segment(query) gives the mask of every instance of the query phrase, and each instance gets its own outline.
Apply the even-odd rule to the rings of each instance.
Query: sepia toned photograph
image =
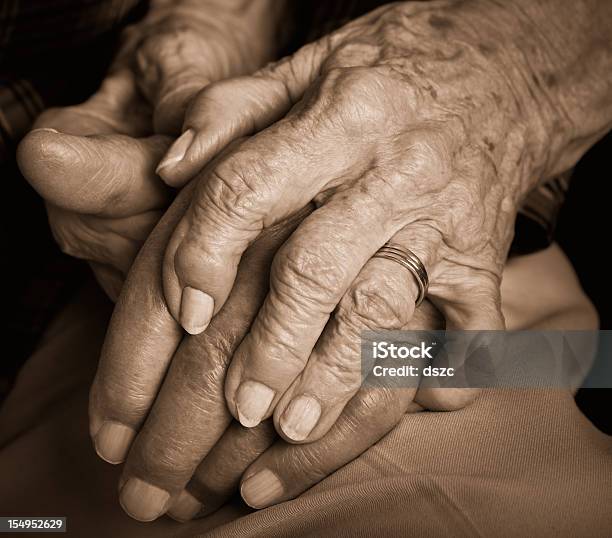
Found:
[[[86,538],[409,537],[603,538],[612,536],[612,295],[610,291],[612,108],[612,0],[0,0],[0,160],[4,188],[2,218],[5,327],[0,364],[0,536],[54,533]]]

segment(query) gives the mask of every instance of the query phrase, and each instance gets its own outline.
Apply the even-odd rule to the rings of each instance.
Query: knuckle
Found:
[[[366,68],[356,67],[333,67],[327,70],[321,82],[320,90],[317,96],[319,103],[320,113],[332,118],[341,118],[344,125],[349,126],[355,123],[361,126],[374,124],[382,119],[385,112],[375,101],[380,86],[371,75],[370,70]]]
[[[203,80],[201,86],[187,104],[184,119],[184,127],[188,127],[205,130],[210,124],[211,118],[215,118],[219,116],[219,111],[224,111],[237,100],[239,100],[245,96],[244,88],[249,86],[250,77],[244,76],[239,76],[229,79],[206,81],[205,85]],[[246,116],[239,120],[246,123]],[[256,90],[251,81],[250,87]],[[194,84],[190,80],[188,84]],[[193,79],[198,77],[190,77]],[[236,99],[232,98],[236,95]]]
[[[450,166],[451,160],[447,144],[443,137],[433,130],[419,130],[409,134],[402,142],[409,150],[405,153],[407,158],[404,162],[405,169],[414,179],[415,187],[422,189],[425,182],[428,191],[444,187],[448,184],[451,174]],[[422,176],[427,177],[428,181],[422,182]]]
[[[192,69],[190,69],[189,54],[191,48],[190,43],[195,43],[198,39],[190,29],[178,27],[176,28],[166,28],[160,32],[148,35],[143,38],[136,53],[136,64],[139,75],[141,86],[149,99],[157,99],[166,92],[181,90],[180,86],[187,84],[194,74]],[[196,55],[199,51],[193,51]],[[195,77],[201,79],[205,77]]]
[[[300,99],[299,91],[300,81],[310,76],[313,66],[321,56],[326,54],[330,46],[330,40],[328,35],[320,39],[303,46],[292,55],[283,58],[270,64],[258,71],[257,75],[271,78],[277,80],[285,86],[287,91],[287,95],[293,103]]]
[[[184,127],[199,128],[205,128],[207,120],[209,119],[209,114],[214,114],[219,108],[224,106],[224,95],[227,97],[224,87],[225,80],[220,82],[214,82],[207,85],[195,93],[186,107],[184,119]]]
[[[301,348],[301,344],[300,340],[296,335],[293,327],[288,324],[286,319],[279,317],[269,318],[257,324],[252,333],[254,342],[264,343],[267,347],[268,354],[266,358],[269,365],[276,364],[280,372],[286,375],[296,376],[303,370],[308,357]]]
[[[470,303],[476,304],[480,304],[484,307],[492,304],[497,305],[501,300],[500,281],[498,277],[489,271],[476,269],[468,269],[469,277],[463,280],[460,284],[462,293],[468,293],[464,296],[470,298]]]
[[[238,335],[233,334],[229,331],[223,331],[216,328],[212,324],[205,333],[189,339],[184,348],[184,358],[182,355],[179,367],[181,376],[191,385],[195,392],[200,392],[203,386],[220,386],[225,375],[225,371],[230,358],[239,340]]]
[[[99,379],[96,385],[96,397],[99,405],[109,419],[113,419],[136,428],[140,426],[150,407],[150,401],[146,396],[139,381],[132,376],[127,375],[122,371],[118,370],[110,373]]]
[[[257,208],[265,193],[265,186],[258,181],[255,174],[244,172],[248,166],[229,161],[227,161],[217,166],[211,173],[210,176],[203,186],[199,195],[194,198],[194,210],[196,218],[201,218],[208,221],[216,219],[218,224],[229,225],[233,227],[238,223],[243,223],[253,217],[260,220],[257,216]],[[257,226],[257,231],[262,226]]]
[[[327,71],[338,68],[347,68],[357,66],[362,66],[378,59],[380,52],[380,48],[373,42],[363,40],[359,41],[348,40],[343,42],[334,48],[333,53],[324,64],[324,69]]]
[[[138,467],[142,472],[137,474],[142,475],[144,471],[145,476],[150,478],[151,483],[167,484],[180,476],[192,471],[197,461],[194,457],[194,452],[188,440],[175,437],[168,443],[167,432],[156,429],[144,429],[146,437],[144,442],[137,443],[135,453],[130,455],[130,467]]]
[[[156,69],[163,69],[167,64],[174,65],[178,63],[181,56],[190,48],[189,43],[194,39],[198,39],[198,35],[188,27],[179,23],[171,24],[167,23],[162,27],[163,31],[158,31],[145,35],[142,39],[138,48],[137,56],[138,60],[138,66],[143,74],[145,74]]]
[[[324,245],[303,244],[299,241],[294,241],[289,244],[285,245],[275,257],[271,269],[271,288],[290,306],[294,306],[297,301],[304,301],[311,305],[316,302],[322,308],[335,306],[334,295],[337,290],[344,289],[349,277],[345,264],[337,262],[337,254]]]
[[[72,219],[65,216],[49,213],[49,220],[52,234],[61,251],[65,254],[69,256],[81,259],[90,259],[101,246],[100,238],[94,231],[90,229],[77,219]]]
[[[503,316],[501,312],[501,294],[499,277],[488,271],[462,267],[458,267],[455,275],[453,275],[452,282],[448,283],[444,292],[447,312],[447,316],[452,314],[456,319],[455,323],[465,328],[480,329],[488,327],[495,323],[503,325]]]
[[[326,387],[324,391],[330,400],[342,400],[351,395],[360,387],[362,379],[362,374],[360,356],[355,354],[355,352],[339,354],[332,352],[318,355],[316,364],[318,369],[317,375],[319,383]]]
[[[452,204],[449,208],[446,220],[448,230],[461,230],[461,234],[458,234],[457,241],[466,243],[471,242],[481,237],[484,226],[484,218],[485,214],[482,208],[482,202],[474,194],[469,185],[459,184],[449,185],[448,196],[452,200]]]
[[[173,255],[169,253],[173,269],[180,278],[188,277],[195,280],[199,275],[202,267],[219,267],[219,260],[211,254],[211,247],[205,237],[195,232],[197,235],[190,237],[185,237],[180,243]]]
[[[188,114],[198,110],[203,107],[214,105],[221,105],[227,101],[228,94],[231,90],[232,84],[237,83],[236,79],[229,79],[211,83],[203,88],[195,95],[192,103],[188,111]]]
[[[288,449],[288,453],[279,466],[279,470],[284,470],[288,462],[293,472],[293,480],[304,482],[308,484],[316,483],[328,474],[324,461],[324,453],[311,445],[301,445],[292,447]]]
[[[374,47],[365,43],[351,43],[340,47],[327,62],[320,83],[319,90],[315,95],[319,102],[320,112],[333,119],[339,117],[347,128],[361,128],[359,132],[362,137],[365,126],[378,136],[382,133],[388,134],[389,130],[397,131],[399,125],[396,119],[400,113],[404,117],[407,109],[413,115],[418,99],[415,89],[400,78],[393,66],[363,66],[363,59],[359,65],[354,65],[357,57],[375,54]]]
[[[158,58],[162,55],[174,52],[176,51],[177,46],[180,46],[180,34],[176,31],[166,31],[162,33],[148,34],[141,42],[139,49],[144,56],[150,58]]]
[[[350,412],[345,411],[341,426],[347,436],[354,435],[358,432],[367,431],[371,438],[375,439],[384,434],[401,419],[405,411],[404,401],[400,397],[398,388],[385,387],[381,386],[373,390],[369,389],[360,391],[349,405]]]
[[[332,90],[337,93],[338,97],[354,98],[356,96],[364,96],[371,97],[370,93],[372,89],[379,86],[380,82],[375,69],[367,67],[352,67],[343,65],[333,66],[326,70],[322,83],[322,89],[327,90]],[[349,47],[344,47],[343,51],[350,51]]]
[[[210,357],[212,362],[217,363],[225,363],[232,354],[240,340],[240,334],[232,330],[217,327],[213,322],[207,331],[198,337],[194,338],[195,343],[201,348],[200,354]]]
[[[367,280],[359,282],[345,294],[338,306],[336,317],[340,322],[357,330],[372,329],[400,329],[410,320],[411,310],[405,298],[386,281],[382,278],[380,282],[374,282]]]

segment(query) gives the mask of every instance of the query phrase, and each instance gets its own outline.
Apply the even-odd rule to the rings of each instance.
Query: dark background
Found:
[[[612,132],[611,132],[585,155],[576,168],[570,189],[559,219],[556,238],[574,265],[584,289],[599,311],[601,329],[612,329],[612,298],[610,293],[611,263],[610,250],[612,246],[610,235],[612,228],[612,207],[610,201],[612,173],[610,167],[612,152]],[[576,399],[579,406],[597,426],[608,434],[612,434],[612,389],[583,389],[578,392]],[[610,361],[612,357],[605,356],[599,359]]]

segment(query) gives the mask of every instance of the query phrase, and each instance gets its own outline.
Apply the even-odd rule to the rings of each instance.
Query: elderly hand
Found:
[[[278,439],[269,420],[254,428],[244,428],[232,419],[226,405],[223,388],[227,367],[234,352],[250,326],[267,293],[270,263],[276,251],[310,210],[266,230],[243,256],[230,297],[204,334],[186,336],[168,311],[161,285],[161,263],[167,243],[193,195],[194,183],[185,188],[149,237],[134,264],[112,318],[90,400],[90,432],[100,457],[112,463],[126,462],[121,483],[120,500],[128,513],[139,520],[151,520],[166,512],[181,521],[212,512],[233,495],[240,484],[242,496],[249,505],[259,508],[292,498],[368,449],[400,420],[404,413],[421,409],[453,410],[465,405],[474,394],[468,391],[414,388],[393,385],[399,378],[373,379],[352,398],[328,433],[313,443],[294,445]],[[559,313],[585,312],[585,300],[565,258],[551,252],[512,261],[504,275],[504,311],[512,328],[526,328],[540,325],[550,328],[578,328],[576,316],[559,320]],[[439,329],[442,319],[429,302],[424,302],[405,329]],[[391,297],[403,291],[394,284],[395,265],[380,265],[378,275]],[[375,323],[384,323],[377,308],[367,314]],[[592,310],[590,306],[585,327],[592,327]]]
[[[515,3],[503,5],[486,2],[398,3],[380,8],[254,75],[226,81],[207,87],[190,106],[183,134],[162,162],[161,175],[170,185],[180,185],[233,138],[265,128],[238,146],[201,177],[191,205],[174,232],[165,255],[163,277],[167,307],[188,333],[201,333],[226,301],[245,248],[263,231],[314,201],[319,208],[304,220],[276,255],[271,272],[270,291],[250,330],[235,353],[226,381],[226,398],[232,414],[245,426],[254,426],[273,414],[278,432],[290,441],[305,442],[322,437],[360,386],[359,337],[361,329],[402,328],[412,317],[418,288],[412,276],[399,265],[372,257],[389,240],[415,252],[430,275],[429,297],[444,315],[447,328],[496,329],[505,327],[500,308],[500,279],[520,201],[539,179],[569,166],[585,148],[570,137],[576,133],[551,82],[563,67],[549,47],[536,60],[526,56],[522,47],[539,43],[545,37],[536,33]],[[514,31],[512,45],[500,41],[500,26]],[[551,69],[545,85],[539,60]]]
[[[118,463],[127,458],[121,481],[120,501],[129,515],[140,520],[153,520],[167,511],[174,517],[183,520],[212,512],[234,494],[242,479],[241,492],[247,504],[259,508],[294,497],[360,454],[393,428],[406,412],[422,409],[413,401],[417,390],[374,381],[362,389],[346,408],[331,431],[317,442],[302,446],[290,445],[278,439],[269,420],[256,428],[246,429],[232,420],[225,403],[223,387],[227,366],[235,349],[246,333],[266,294],[271,259],[278,248],[292,232],[305,213],[269,229],[249,248],[242,261],[230,297],[207,331],[201,335],[184,337],[180,327],[167,310],[161,286],[161,261],[167,241],[189,202],[193,189],[190,184],[179,196],[147,240],[131,271],[112,318],[90,399],[91,434],[99,455],[110,463]],[[440,317],[430,303],[424,303],[411,323],[412,328],[427,329],[440,327]],[[451,390],[432,404],[443,409],[456,408],[459,404]]]
[[[470,392],[447,389],[428,390],[403,387],[399,378],[372,378],[350,401],[328,433],[313,443],[295,445],[278,439],[269,419],[254,428],[245,428],[231,418],[225,402],[223,386],[230,358],[249,328],[267,292],[270,262],[278,249],[308,211],[265,231],[242,258],[233,292],[206,332],[195,336],[185,335],[167,310],[161,285],[161,262],[166,244],[194,192],[191,184],[180,195],[147,240],[132,269],[112,318],[90,401],[91,434],[100,457],[112,463],[126,462],[121,481],[120,503],[131,516],[141,520],[151,520],[166,512],[180,521],[210,513],[229,499],[240,486],[242,496],[251,507],[262,508],[294,497],[362,453],[395,426],[405,413],[428,408],[451,411],[467,403]],[[593,328],[593,310],[584,297],[566,259],[557,251],[548,252],[511,261],[504,273],[504,310],[511,328]],[[429,302],[424,302],[405,329],[427,330],[441,327],[442,319]],[[369,314],[375,321],[379,313],[373,309]]]
[[[132,270],[112,318],[90,401],[91,434],[100,457],[112,463],[126,462],[121,481],[120,501],[129,515],[141,520],[152,520],[165,512],[182,521],[211,513],[232,496],[239,486],[245,502],[257,509],[295,497],[369,448],[397,424],[405,413],[425,409],[454,410],[468,403],[470,391],[414,389],[402,386],[399,378],[373,379],[352,398],[328,433],[315,442],[296,445],[278,439],[270,420],[248,429],[231,420],[223,392],[225,374],[233,353],[247,331],[266,295],[270,264],[275,252],[308,211],[265,231],[243,257],[231,295],[206,332],[195,336],[185,335],[167,310],[161,285],[161,262],[166,244],[194,192],[192,184],[184,190],[147,240]],[[512,329],[533,327],[562,328],[592,327],[593,314],[565,258],[557,251],[511,261],[504,273],[504,310]],[[442,320],[430,303],[424,302],[405,329],[426,330],[441,327]],[[373,309],[369,314],[375,321],[379,313]],[[386,268],[381,266],[381,280]]]
[[[100,284],[109,297],[115,301],[125,277],[143,241],[158,221],[171,198],[171,192],[155,174],[156,163],[172,141],[169,137],[161,135],[148,136],[150,117],[135,90],[130,71],[121,71],[106,80],[97,94],[83,105],[49,110],[43,113],[19,147],[18,160],[23,175],[45,199],[50,226],[57,243],[66,254],[89,261]]]
[[[98,279],[109,296],[115,300],[127,272],[138,250],[171,198],[171,194],[156,175],[155,168],[170,143],[170,138],[152,133],[173,134],[179,132],[187,104],[196,92],[211,81],[253,70],[267,61],[272,53],[274,19],[267,1],[246,4],[241,0],[231,2],[182,0],[175,2],[156,0],[143,20],[126,31],[124,43],[109,75],[95,95],[82,105],[48,110],[37,120],[33,130],[21,143],[17,157],[23,174],[46,201],[51,229],[62,250],[70,255],[90,261]]]

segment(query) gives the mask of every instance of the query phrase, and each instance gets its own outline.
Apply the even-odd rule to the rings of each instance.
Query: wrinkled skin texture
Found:
[[[47,110],[36,121],[33,132],[21,142],[17,159],[25,177],[46,201],[51,229],[61,249],[68,254],[89,261],[101,285],[112,299],[116,299],[126,274],[141,245],[173,197],[171,189],[166,188],[155,173],[155,167],[170,144],[170,136],[179,133],[187,104],[195,94],[210,82],[234,75],[250,72],[267,61],[272,53],[271,39],[264,37],[271,33],[267,1],[247,5],[243,0],[228,2],[183,0],[176,2],[152,1],[148,16],[125,31],[123,45],[107,77],[96,94],[81,105]]]
[[[396,266],[380,278],[381,262],[371,256],[389,240],[412,250],[426,266],[430,277],[429,297],[443,314],[448,328],[496,329],[505,327],[500,307],[500,276],[510,243],[518,203],[539,178],[549,172],[548,95],[532,83],[530,66],[521,55],[495,44],[490,20],[501,20],[520,29],[522,22],[514,11],[486,2],[479,3],[480,10],[454,2],[392,4],[369,14],[258,73],[209,86],[193,102],[185,120],[186,131],[168,154],[174,162],[160,173],[168,184],[180,185],[232,138],[265,128],[228,153],[216,166],[201,174],[192,203],[171,238],[164,260],[164,295],[172,315],[189,333],[199,333],[227,299],[243,252],[261,232],[313,201],[319,206],[296,230],[275,256],[271,274],[270,291],[250,331],[236,351],[226,381],[226,397],[231,413],[245,425],[250,427],[273,415],[277,429],[286,439],[298,442],[312,441],[324,435],[360,385],[359,334],[362,329],[401,328],[412,318],[418,288],[409,273]],[[176,160],[186,141],[192,141],[181,160]]]
[[[50,226],[55,239],[64,253],[89,261],[98,281],[111,299],[117,299],[124,279],[141,245],[160,218],[172,197],[171,189],[165,187],[155,173],[155,163],[171,142],[171,137],[151,134],[149,109],[145,108],[133,85],[133,75],[124,69],[106,79],[98,93],[82,105],[48,110],[39,117],[32,132],[23,140],[18,149],[18,161],[23,175],[45,199]]]
[[[185,520],[211,513],[230,498],[239,486],[245,502],[258,509],[295,497],[365,451],[395,426],[405,413],[426,409],[455,410],[467,404],[465,392],[449,390],[435,392],[395,387],[390,379],[368,383],[351,399],[329,431],[318,440],[305,444],[290,444],[278,438],[270,419],[253,428],[245,428],[233,420],[226,406],[223,385],[228,364],[266,296],[269,267],[275,252],[309,211],[304,211],[289,221],[269,228],[247,251],[240,264],[235,286],[228,300],[205,333],[186,337],[166,306],[161,285],[161,259],[174,226],[187,208],[194,184],[185,188],[146,242],[131,271],[112,318],[90,400],[91,434],[99,454],[113,464],[126,460],[120,485],[120,500],[127,513],[139,520],[152,520],[166,512],[176,519]],[[550,328],[591,328],[597,325],[593,310],[582,293],[566,259],[558,254],[541,258],[531,256],[515,262],[515,270],[504,271],[504,310],[512,329],[533,327]],[[405,329],[433,329],[442,327],[443,321],[431,303],[425,301]],[[113,447],[107,434],[110,425],[130,430],[129,439],[120,436]],[[141,483],[164,493],[161,502],[153,503]],[[525,290],[528,275],[534,283]],[[375,321],[378,313],[375,309],[369,313]],[[389,274],[395,274],[395,266],[389,266]]]
[[[360,241],[373,240],[368,249],[376,251],[379,232],[389,232],[420,255],[435,279],[432,295],[450,323],[482,327],[502,324],[497,289],[509,221],[520,193],[535,173],[502,170],[509,184],[499,188],[492,180],[509,148],[517,158],[522,155],[505,136],[489,145],[470,129],[522,124],[495,118],[485,90],[502,89],[500,106],[519,112],[512,85],[483,74],[490,48],[468,49],[464,72],[448,59],[422,50],[422,61],[452,65],[443,81],[444,69],[429,69],[407,90],[401,83],[406,65],[417,71],[418,45],[411,52],[397,35],[399,45],[379,40],[381,28],[401,28],[404,40],[436,45],[435,32],[447,38],[458,28],[417,7],[405,8],[410,24],[396,13],[380,18],[391,7],[377,13],[298,53],[295,57],[249,78],[206,89],[192,105],[185,127],[195,130],[194,142],[183,159],[163,174],[168,184],[180,186],[234,136],[264,128],[297,103],[290,116],[227,154],[202,175],[195,200],[184,221],[196,231],[182,247],[185,260],[206,254],[212,236],[238,240],[214,247],[231,250],[228,281],[205,280],[222,290],[214,295],[217,314],[206,333],[181,340],[176,292],[177,248],[186,235],[182,225],[170,246],[165,266],[167,305],[160,286],[164,250],[193,193],[189,188],[168,214],[137,261],[113,320],[91,400],[91,430],[98,450],[107,460],[122,461],[133,440],[120,494],[126,510],[139,519],[153,519],[169,508],[178,518],[193,515],[200,509],[182,490],[186,485],[209,509],[233,491],[243,470],[274,440],[269,420],[250,430],[230,422],[222,391],[227,363],[265,299],[267,264],[289,232],[282,222],[312,199],[323,209],[347,209],[359,213],[350,247],[365,260]],[[410,406],[415,394],[356,392],[352,362],[356,335],[363,327],[403,327],[406,320],[418,328],[420,319],[412,316],[413,283],[409,274],[380,259],[358,268],[347,252],[333,252],[336,242],[341,245],[355,223],[328,217],[339,237],[322,235],[321,209],[302,223],[313,235],[302,247],[294,235],[275,259],[272,283],[283,297],[261,312],[256,325],[275,324],[290,337],[306,334],[313,343],[320,336],[307,322],[295,323],[292,306],[318,309],[319,323],[340,303],[337,313],[318,344],[320,357],[330,356],[329,383],[316,383],[325,389],[341,387],[343,394],[324,394],[326,424],[304,445],[277,444],[254,465],[271,468],[284,485],[274,499],[262,499],[248,483],[254,473],[252,468],[244,474],[243,495],[253,506],[261,507],[295,495],[374,443]],[[283,173],[291,176],[297,191],[256,203],[261,191],[242,188],[255,178],[275,183]],[[415,399],[427,408],[461,408],[473,395],[425,392]],[[167,493],[156,506],[137,504],[144,488],[133,488],[135,477]],[[484,239],[456,233],[452,225],[471,233],[480,220],[503,243],[494,247]],[[481,184],[465,169],[468,150],[474,150],[476,164],[492,161]],[[107,423],[124,425],[120,449],[105,453],[112,436],[101,434]],[[254,243],[249,254],[240,255],[264,227],[268,232],[277,223],[269,249]],[[298,361],[277,361],[280,385],[304,365]],[[207,236],[201,224],[230,225],[229,235]],[[198,265],[186,263],[180,278],[200,278]],[[253,225],[234,227],[228,216],[246,220],[254,215],[260,220]],[[453,210],[455,202],[470,209],[466,225]],[[466,87],[471,79],[483,84],[483,96]],[[370,208],[385,207],[382,220],[364,231],[379,214]],[[338,294],[338,288],[351,284],[351,270],[358,277],[353,287]],[[542,166],[536,143],[534,154],[524,158]],[[346,255],[340,267],[326,256]],[[359,190],[365,197],[360,206],[351,196]],[[226,273],[226,260],[209,259]],[[377,89],[399,90],[399,100]],[[244,286],[255,276],[264,286]],[[394,62],[393,45],[404,51]],[[423,205],[440,206],[430,216]],[[306,298],[301,303],[290,295],[296,291]],[[407,109],[412,126],[401,123]],[[452,37],[438,52],[456,44]],[[363,122],[354,119],[367,109]]]
[[[248,503],[259,508],[294,497],[367,449],[393,427],[405,412],[422,409],[414,400],[416,390],[373,383],[359,392],[327,435],[319,441],[305,445],[292,445],[278,439],[270,420],[250,430],[233,421],[225,402],[223,387],[227,366],[234,351],[246,333],[266,294],[270,263],[276,251],[308,211],[269,229],[250,247],[242,261],[234,288],[228,300],[204,334],[184,337],[180,328],[167,309],[160,284],[160,260],[174,226],[183,213],[192,193],[189,185],[180,195],[146,242],[131,271],[112,318],[90,400],[91,433],[100,455],[116,464],[128,455],[122,478],[120,498],[124,509],[136,519],[151,520],[166,512],[181,520],[212,512],[232,495],[243,478],[242,494]],[[253,482],[245,483],[263,468],[272,471],[282,485],[271,498],[263,496]],[[110,424],[126,426],[132,433],[121,454],[109,448],[108,437],[100,432]],[[431,304],[425,303],[410,323],[412,328],[438,328],[442,320]],[[160,504],[143,503],[143,486],[135,487],[136,479],[168,493]],[[451,391],[430,401],[440,409],[454,409],[464,404]]]

